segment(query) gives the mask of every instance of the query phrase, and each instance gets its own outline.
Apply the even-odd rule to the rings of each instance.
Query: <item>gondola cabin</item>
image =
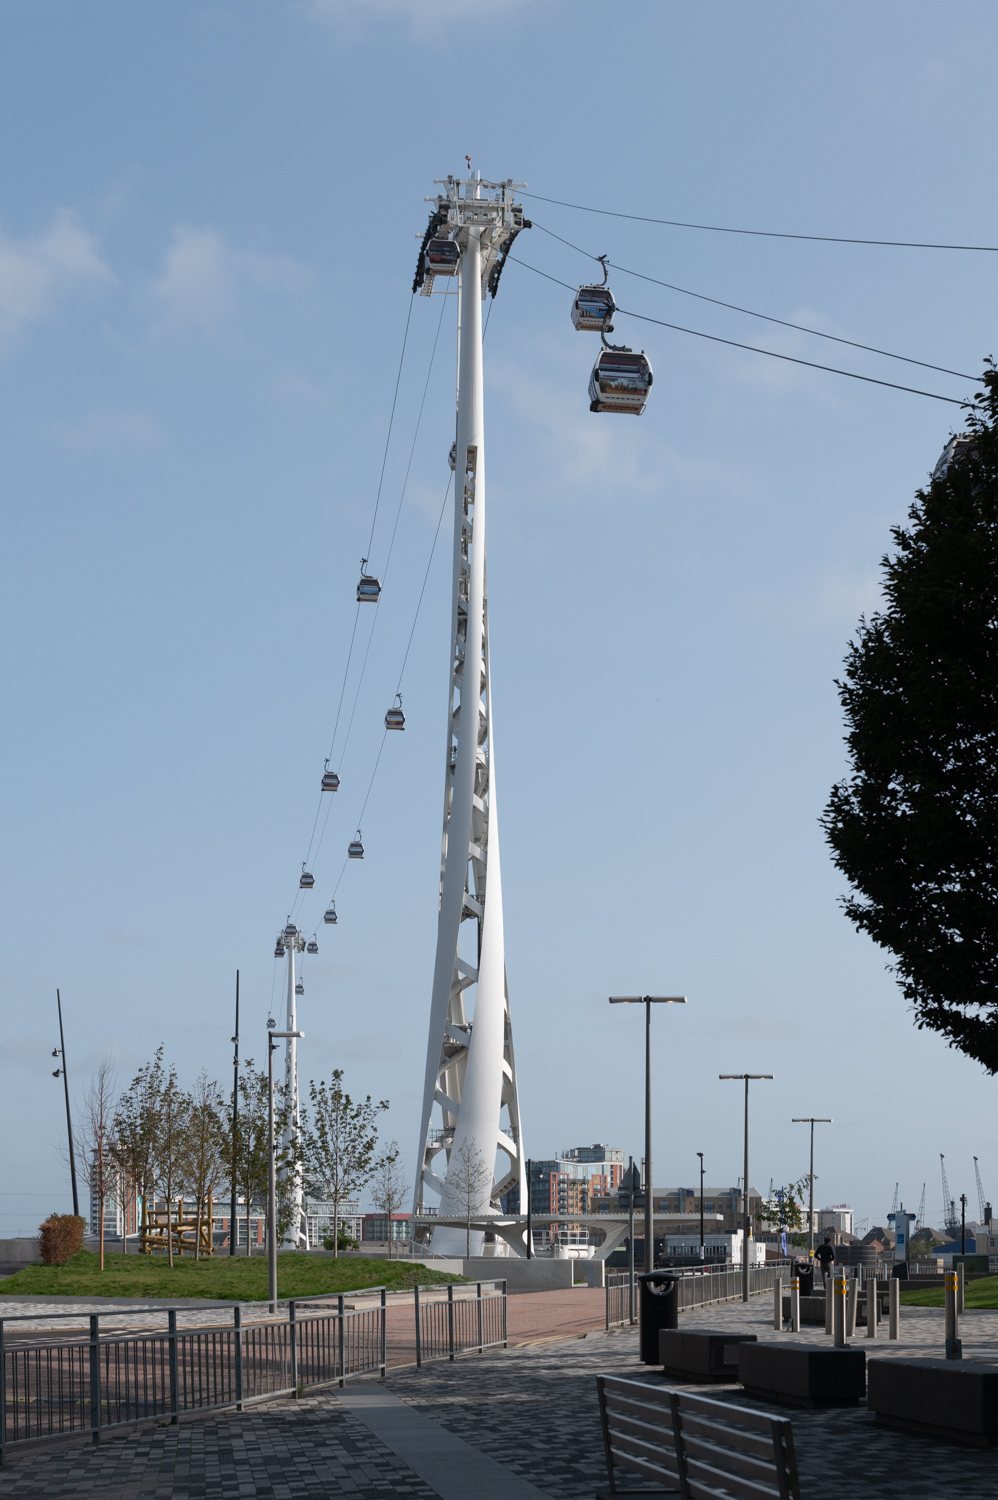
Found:
[[[328,769],[328,761],[321,779],[321,792],[334,792],[339,789],[340,779],[337,773]]]
[[[590,408],[591,412],[605,412],[640,415],[644,411],[653,379],[650,363],[643,352],[637,353],[630,350],[603,348],[593,368],[589,384]]]
[[[361,574],[357,589],[357,602],[378,602],[381,590],[381,585],[378,578],[365,572],[367,559],[363,559],[361,563]]]
[[[304,996],[304,986],[303,981],[299,979],[295,984],[295,992],[296,996]]]
[[[324,914],[323,920],[326,925],[335,925],[338,919],[335,907],[335,903],[331,901],[329,906]]]
[[[293,939],[297,934],[297,929],[295,925],[290,923],[285,927],[283,935],[285,940]]]
[[[282,944],[278,943],[275,947],[274,955],[275,959],[283,958],[285,955],[285,950]]]
[[[454,240],[446,238],[435,238],[430,240],[424,253],[424,267],[427,274],[435,276],[455,276],[459,268],[461,253],[459,246]]]
[[[615,300],[609,288],[601,285],[587,285],[579,288],[572,305],[571,315],[573,325],[577,331],[613,332],[613,315],[616,309]]]
[[[314,938],[308,941],[306,945],[306,952],[311,955],[315,955],[318,954],[318,944]]]
[[[397,694],[395,705],[386,712],[385,723],[386,730],[405,730],[405,718],[401,703],[401,695]]]
[[[359,829],[355,839],[348,844],[348,857],[351,859],[362,859],[364,856],[364,847],[361,836],[361,832]]]
[[[308,872],[303,869],[300,879],[300,889],[309,890],[314,887],[314,877],[312,873]]]

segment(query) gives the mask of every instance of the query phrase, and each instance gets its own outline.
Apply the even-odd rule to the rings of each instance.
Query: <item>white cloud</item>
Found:
[[[96,241],[67,210],[56,215],[49,232],[39,237],[14,240],[0,231],[0,349],[9,345],[23,329],[48,315],[59,298],[80,287],[109,282],[113,279],[110,268],[101,255]]]
[[[167,253],[163,274],[153,285],[152,296],[160,311],[162,324],[176,330],[197,330],[216,333],[237,313],[246,293],[255,290],[287,292],[302,288],[312,280],[311,273],[299,262],[288,256],[274,256],[233,248],[212,228],[177,227]]]

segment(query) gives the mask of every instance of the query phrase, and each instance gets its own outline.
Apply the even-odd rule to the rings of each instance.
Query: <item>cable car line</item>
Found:
[[[814,336],[861,349],[868,352],[980,383],[981,378],[930,363],[894,353],[769,315],[764,314],[669,283],[625,267],[604,257],[595,256],[535,222],[533,226],[590,259],[608,263],[613,269],[623,273],[696,299]]]
[[[370,536],[368,546],[368,557],[372,555],[374,533],[394,420],[401,377],[415,292],[410,298],[401,353],[400,357],[382,463]]]
[[[621,314],[708,340],[762,355],[862,381],[964,407],[969,405],[969,401],[944,396],[873,377],[867,376],[754,346],[689,328],[618,307],[617,311]],[[575,293],[578,288],[511,256],[511,261]]]
[[[614,211],[566,202],[523,191],[524,196],[555,205],[589,213],[633,221],[719,233],[819,242],[887,247],[998,253],[998,246],[970,245],[924,242],[913,242],[791,233],[729,227],[663,219]]]

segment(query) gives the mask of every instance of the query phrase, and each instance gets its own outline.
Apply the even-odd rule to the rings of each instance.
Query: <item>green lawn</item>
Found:
[[[998,1309],[998,1276],[990,1276],[979,1280],[965,1283],[965,1308]],[[944,1307],[944,1287],[933,1287],[917,1291],[901,1291],[901,1302],[903,1306]]]
[[[105,1254],[105,1269],[101,1273],[97,1254],[83,1251],[62,1266],[31,1265],[0,1282],[0,1295],[20,1294],[168,1298],[204,1298],[228,1301],[264,1301],[268,1294],[268,1268],[266,1255],[248,1258],[217,1255],[207,1260],[177,1259],[172,1271],[164,1257]],[[329,1258],[288,1252],[278,1256],[278,1293],[281,1298],[361,1289],[381,1285],[397,1289],[463,1280],[428,1268],[417,1262],[362,1258]]]

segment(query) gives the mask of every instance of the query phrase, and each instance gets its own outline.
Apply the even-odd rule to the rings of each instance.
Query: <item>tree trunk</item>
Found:
[[[102,1192],[99,1196],[99,1268],[102,1273],[104,1269],[104,1197]]]
[[[339,1217],[339,1197],[337,1192],[334,1196],[334,1239],[333,1254],[334,1258],[338,1258]]]

